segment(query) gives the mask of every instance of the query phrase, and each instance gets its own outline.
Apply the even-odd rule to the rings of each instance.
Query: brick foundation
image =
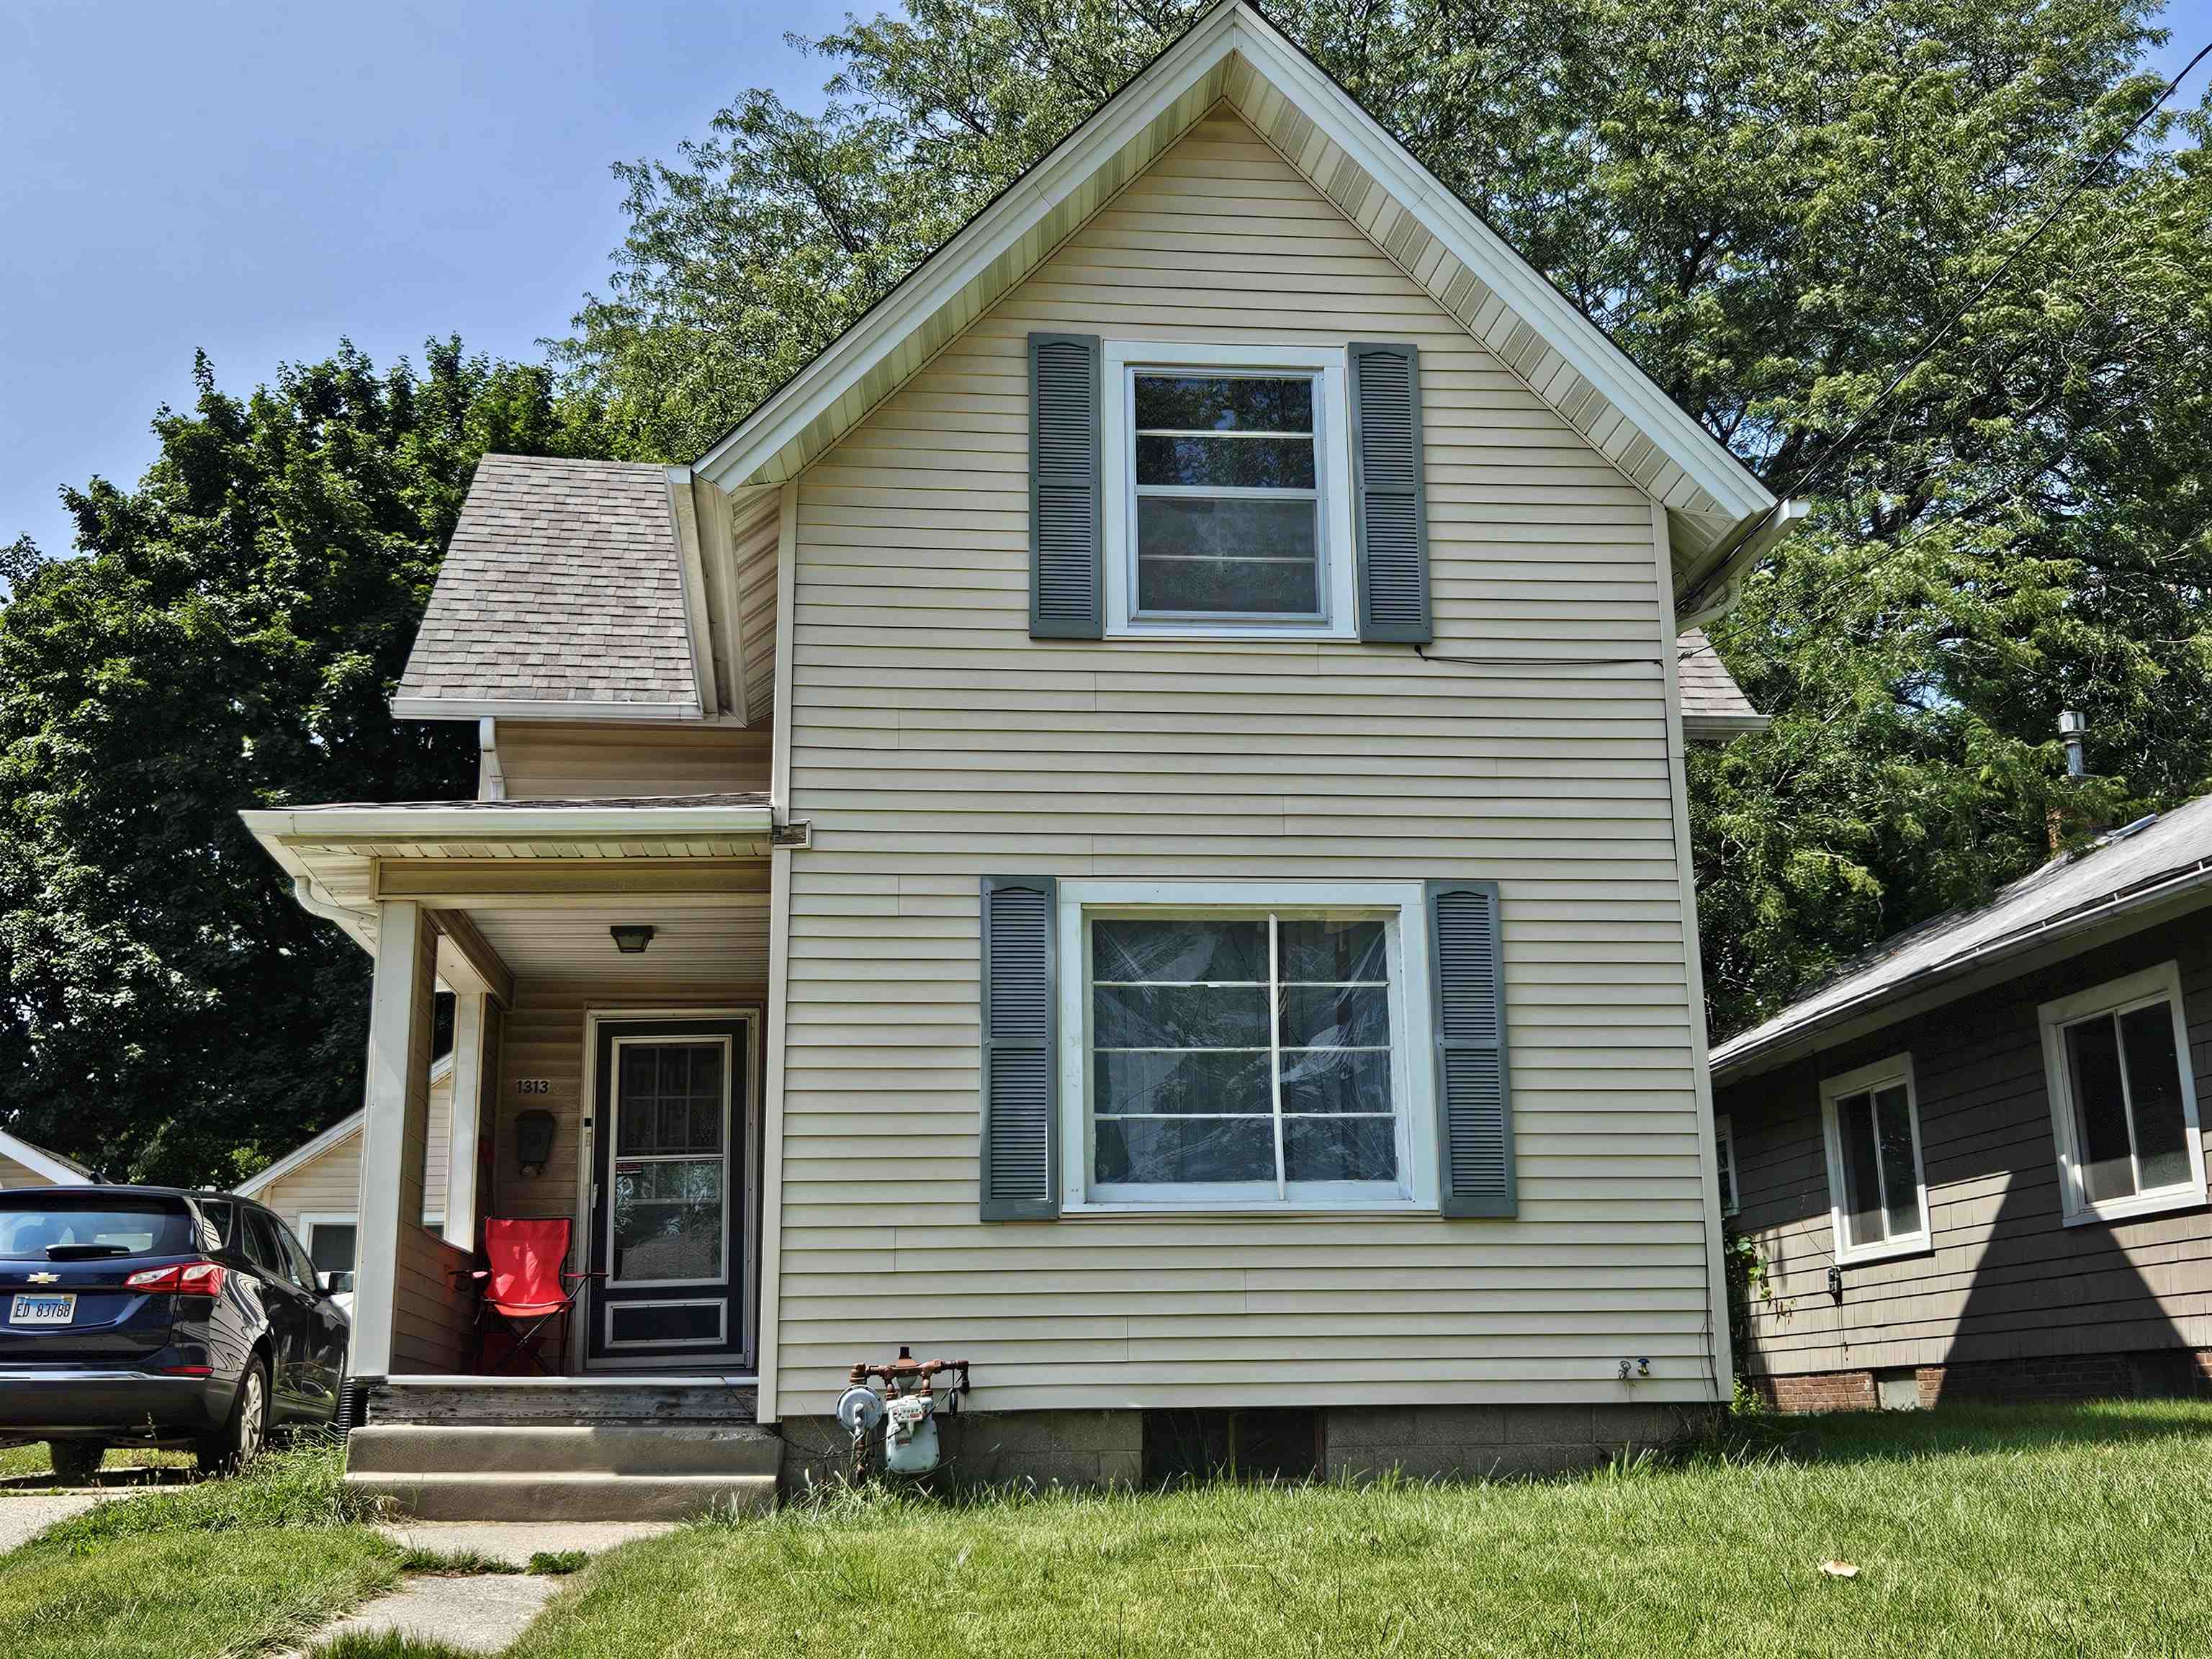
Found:
[[[2212,1395],[2212,1351],[2169,1349],[2118,1353],[2030,1357],[2002,1361],[1920,1367],[1894,1372],[1868,1370],[1747,1377],[1747,1382],[1771,1406],[1786,1414],[1873,1410],[1881,1404],[1881,1380],[1911,1376],[1918,1408],[1931,1409],[1946,1401],[2067,1401],[2106,1398],[2156,1398]]]

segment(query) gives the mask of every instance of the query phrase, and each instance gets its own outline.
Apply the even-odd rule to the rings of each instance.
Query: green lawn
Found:
[[[1755,1421],[1718,1453],[1553,1484],[1203,1491],[951,1504],[850,1502],[635,1543],[595,1563],[510,1651],[514,1659],[696,1659],[729,1654],[882,1659],[925,1653],[1212,1659],[1212,1656],[1561,1655],[2198,1655],[2212,1650],[2212,1586],[2203,1553],[2212,1514],[2212,1406],[2142,1402],[2073,1407],[1949,1408],[1928,1415]],[[1857,1565],[1856,1579],[1823,1576],[1826,1559]]]
[[[27,1479],[51,1479],[52,1468],[46,1443],[34,1443],[0,1449],[0,1481],[19,1481]],[[190,1468],[194,1461],[190,1452],[118,1447],[110,1449],[102,1468],[104,1475],[143,1468]]]
[[[343,1454],[328,1445],[266,1456],[240,1478],[159,1489],[101,1504],[0,1558],[0,1655],[16,1659],[220,1659],[273,1652],[395,1580],[402,1569],[402,1552],[353,1516],[337,1483]],[[0,1504],[27,1500],[0,1493]]]

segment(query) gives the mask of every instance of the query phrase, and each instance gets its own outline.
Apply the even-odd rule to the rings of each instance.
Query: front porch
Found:
[[[750,1422],[758,1325],[759,1196],[772,818],[766,797],[726,794],[631,800],[462,802],[391,806],[339,805],[246,814],[248,825],[292,877],[301,903],[343,925],[375,957],[362,1142],[352,1369],[367,1422],[398,1409],[410,1379],[442,1379],[446,1411],[464,1415],[492,1397],[458,1385],[490,1369],[586,1378],[696,1376],[721,1395],[717,1420]],[[503,1352],[504,1322],[480,1312],[474,1279],[484,1218],[562,1220],[569,1225],[568,1272],[588,1275],[573,1313],[539,1334],[533,1360]],[[442,988],[455,996],[450,1168],[442,1227],[422,1226],[433,997]]]

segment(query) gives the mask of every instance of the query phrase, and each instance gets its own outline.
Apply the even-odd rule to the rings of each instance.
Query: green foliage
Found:
[[[293,1447],[264,1453],[235,1475],[156,1487],[125,1498],[103,1503],[55,1526],[43,1536],[58,1547],[96,1544],[127,1536],[181,1531],[204,1534],[262,1528],[328,1528],[375,1519],[374,1503],[349,1493],[342,1483],[345,1458],[344,1443],[337,1436],[316,1436]]]
[[[135,490],[98,481],[69,495],[82,556],[48,560],[18,541],[0,571],[11,592],[0,609],[0,1122],[114,1179],[228,1182],[359,1105],[369,965],[358,946],[304,911],[235,817],[240,808],[324,800],[435,799],[474,793],[471,734],[450,726],[393,722],[387,707],[477,456],[487,449],[569,454],[592,444],[588,405],[557,400],[548,370],[489,362],[449,341],[430,343],[419,374],[404,362],[380,374],[350,345],[241,399],[222,392],[203,357],[195,408],[155,417],[161,454]]]
[[[2212,190],[2203,113],[2154,125],[1885,405],[1860,443],[1812,483],[1814,514],[1716,637],[1774,729],[1692,759],[1693,818],[1715,1030],[1741,1028],[1879,935],[1989,892],[2044,857],[2054,812],[2063,836],[2183,799],[2212,777],[2212,646],[2203,601],[2212,574]],[[1778,489],[1793,489],[1936,325],[1967,300],[2082,170],[2150,104],[2148,8],[2136,0],[1868,0],[1810,9],[1784,0],[1515,0],[1474,9],[1441,0],[1276,0],[1268,11],[1712,431]],[[586,305],[561,355],[578,384],[611,404],[627,453],[688,460],[1078,122],[1197,12],[1197,0],[1047,6],[1042,0],[918,0],[811,44],[836,72],[818,118],[753,93],[671,165],[629,167],[631,223],[608,295]],[[2067,787],[2052,730],[2061,705],[2088,711],[2101,785]]]
[[[580,1571],[589,1559],[584,1552],[576,1550],[533,1553],[527,1565],[527,1571],[532,1574],[548,1576],[567,1576]]]

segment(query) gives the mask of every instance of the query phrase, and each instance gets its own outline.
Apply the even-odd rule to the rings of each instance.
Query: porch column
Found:
[[[356,1375],[379,1376],[391,1375],[403,1227],[419,1225],[422,1203],[436,958],[436,931],[420,904],[407,900],[379,902],[379,929],[373,984],[362,1142],[352,1365]]]
[[[448,1243],[465,1251],[475,1249],[478,1224],[491,1194],[478,1192],[479,1170],[496,1103],[497,1059],[501,1012],[497,1001],[485,990],[455,991],[452,1113],[444,1235]]]

